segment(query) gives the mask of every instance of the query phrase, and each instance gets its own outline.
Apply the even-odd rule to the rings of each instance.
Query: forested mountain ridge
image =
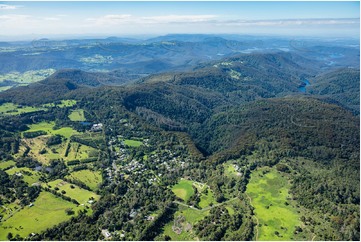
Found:
[[[325,73],[318,76],[312,81],[312,84],[309,89],[310,93],[326,98],[332,101],[333,100],[341,105],[346,108],[357,114],[361,113],[360,112],[360,84],[359,86],[360,71],[359,69],[351,68],[343,68]]]

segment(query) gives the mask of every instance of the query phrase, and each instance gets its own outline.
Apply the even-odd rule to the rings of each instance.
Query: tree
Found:
[[[10,231],[7,236],[7,239],[10,240],[13,238],[13,235]]]
[[[73,215],[75,212],[71,209],[73,208],[69,208],[65,209],[66,214],[69,215]]]

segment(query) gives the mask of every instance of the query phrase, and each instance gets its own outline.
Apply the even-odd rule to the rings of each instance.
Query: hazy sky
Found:
[[[28,36],[47,37],[55,35],[108,35],[115,36],[152,34],[156,35],[172,33],[223,33],[246,34],[276,34],[298,36],[304,35],[358,37],[359,33],[360,4],[356,2],[0,2],[0,36]]]

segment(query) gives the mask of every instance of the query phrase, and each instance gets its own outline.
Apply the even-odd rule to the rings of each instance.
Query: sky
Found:
[[[350,2],[203,2],[107,2],[0,2],[0,39],[9,38],[42,38],[60,36],[117,36],[160,35],[178,33],[239,34],[272,35],[305,36],[360,37],[360,6],[358,1]]]

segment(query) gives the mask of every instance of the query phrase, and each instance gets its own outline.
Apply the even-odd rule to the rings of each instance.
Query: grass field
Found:
[[[2,82],[6,80],[8,80],[22,84],[27,84],[40,81],[44,79],[54,73],[56,71],[53,69],[42,69],[40,70],[35,70],[27,71],[23,73],[16,72],[12,72],[5,74],[0,75],[0,82]]]
[[[74,106],[77,102],[76,100],[66,99],[68,100],[61,100],[61,103],[60,104],[50,103],[48,103],[41,106],[45,107],[54,107],[56,106],[61,108],[66,107],[70,107]]]
[[[74,204],[57,197],[50,193],[42,191],[39,196],[33,204],[35,205],[31,207],[27,206],[23,209],[16,213],[10,218],[0,224],[0,240],[7,240],[6,236],[10,231],[14,236],[18,234],[23,237],[28,237],[30,233],[38,233],[46,229],[54,226],[62,222],[69,220],[72,216],[67,215],[65,211],[67,209],[73,209],[76,215],[78,210],[84,209],[84,206],[78,206],[78,207]]]
[[[294,234],[295,226],[300,226],[301,223],[296,209],[287,198],[289,196],[288,191],[290,186],[286,178],[281,176],[279,172],[274,169],[264,167],[253,172],[249,184],[248,183],[246,193],[251,197],[253,205],[255,209],[255,215],[258,219],[260,226],[258,226],[259,235],[258,236],[258,240],[292,240]],[[263,171],[270,171],[264,175]],[[291,203],[287,206],[285,202]],[[279,233],[278,236],[274,233]]]
[[[125,145],[132,147],[138,147],[144,144],[140,141],[126,139],[123,141]]]
[[[80,160],[92,157],[96,157],[98,155],[98,151],[92,147],[77,143],[78,142],[71,142],[70,145],[70,147],[68,155],[64,160],[73,160],[77,159]]]
[[[206,216],[209,214],[209,210],[205,211],[201,211],[188,208],[187,208],[180,206],[178,211],[175,213],[174,218],[176,218],[179,216],[183,216],[186,220],[181,224],[182,228],[182,232],[179,234],[175,233],[172,229],[173,224],[174,226],[174,221],[172,221],[165,225],[163,235],[167,235],[171,237],[173,241],[174,240],[179,241],[183,241],[198,240],[195,234],[192,229],[192,228],[195,224],[197,222],[201,220]]]
[[[58,159],[62,158],[65,160],[84,159],[89,158],[89,154],[96,152],[94,148],[89,147],[85,145],[81,145],[75,142],[70,143],[71,147],[68,154],[68,157],[64,157],[65,151],[69,142],[69,138],[74,134],[80,134],[77,131],[69,127],[64,127],[53,131],[54,122],[41,122],[43,123],[32,124],[27,132],[32,132],[42,130],[48,133],[47,135],[43,135],[33,138],[28,139],[24,138],[23,140],[31,149],[29,155],[37,159],[44,164],[48,164],[51,159]],[[66,142],[65,140],[60,144],[49,147],[46,144],[50,136],[51,135],[59,134],[67,138]],[[25,147],[21,146],[20,149],[21,151],[25,150]],[[41,154],[39,153],[43,150],[47,151]]]
[[[1,161],[0,164],[0,169],[5,169],[15,165],[15,162],[11,160],[7,161]]]
[[[91,189],[94,191],[98,188],[98,186],[102,181],[101,173],[99,171],[81,170],[79,171],[73,172],[65,178],[71,179],[78,180],[84,183]]]
[[[58,187],[60,193],[63,189],[66,193],[64,195],[74,199],[80,203],[81,204],[87,204],[87,203],[90,199],[92,196],[95,200],[99,200],[100,196],[96,194],[95,193],[81,188],[73,184],[74,188],[71,188],[71,184],[60,179],[57,179],[57,180],[46,183],[51,186],[51,189],[55,189],[55,187]]]
[[[3,91],[7,90],[13,87],[9,86],[3,86],[1,87],[0,88],[0,92]]]
[[[10,169],[5,172],[9,174],[9,175],[13,175],[17,173],[21,173],[24,181],[30,185],[31,185],[39,181],[40,177],[41,177],[39,172],[38,172],[26,167],[19,168],[15,167],[14,167]],[[30,175],[28,175],[23,172],[30,173],[32,174]]]
[[[223,164],[224,168],[225,175],[230,176],[228,177],[240,176],[240,174],[236,169],[234,164],[232,163],[235,162],[231,160]]]
[[[43,110],[47,110],[44,108],[33,107],[27,106],[17,105],[13,103],[5,103],[1,105],[0,106],[0,115],[20,115],[18,114],[33,112]]]
[[[193,182],[188,180],[182,179],[175,185],[172,188],[173,193],[178,197],[187,202],[189,199],[194,193],[195,192],[192,186],[192,184]]]
[[[54,130],[53,127],[55,126],[55,122],[41,122],[39,123],[30,125],[29,128],[31,129],[26,132],[32,132],[42,130],[48,133],[53,135],[58,134],[63,136],[66,138],[70,138],[70,136],[74,134],[78,134],[78,132],[70,127],[63,127],[59,129]]]
[[[75,109],[77,110],[73,110],[69,116],[68,116],[71,121],[86,121],[84,114],[84,110],[82,109]]]
[[[201,208],[205,208],[210,206],[211,204],[215,204],[217,203],[214,197],[214,195],[211,189],[209,188],[207,188],[207,193],[203,192],[201,195],[199,204],[198,204]]]

